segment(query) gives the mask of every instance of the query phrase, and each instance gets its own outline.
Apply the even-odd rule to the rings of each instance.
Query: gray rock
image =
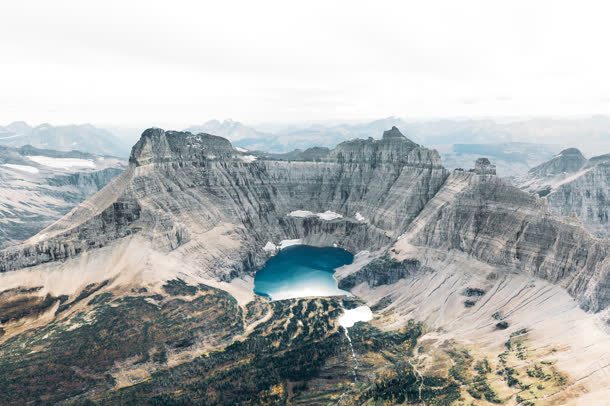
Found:
[[[564,151],[554,159],[531,170],[527,178],[518,181],[522,188],[547,199],[550,210],[554,213],[569,219],[577,219],[593,234],[600,237],[610,237],[609,213],[610,209],[610,157],[606,155],[595,157],[588,160],[576,149],[572,148]]]
[[[413,244],[446,250],[459,250],[499,268],[512,272],[525,272],[562,285],[590,311],[602,310],[610,304],[609,266],[606,260],[610,251],[609,241],[596,239],[580,226],[562,220],[549,213],[545,202],[537,197],[512,186],[495,176],[490,161],[478,162],[478,170],[449,172],[442,167],[438,153],[419,146],[392,129],[380,140],[348,140],[331,150],[293,161],[251,157],[234,149],[227,140],[207,134],[196,134],[149,129],[131,151],[130,168],[90,199],[26,244],[0,251],[0,271],[4,272],[75,256],[84,251],[107,245],[121,238],[138,232],[160,252],[168,252],[189,243],[189,260],[201,264],[202,271],[220,280],[228,280],[253,271],[269,256],[262,248],[269,241],[298,238],[311,245],[337,244],[354,252],[387,248],[406,232],[413,234]],[[240,249],[210,263],[206,239],[200,236],[227,225],[232,240],[239,244]],[[387,275],[376,271],[362,274],[354,282],[389,283],[405,275],[394,272]],[[328,221],[317,217],[296,218],[288,215],[295,209],[315,212],[334,211],[343,217]]]

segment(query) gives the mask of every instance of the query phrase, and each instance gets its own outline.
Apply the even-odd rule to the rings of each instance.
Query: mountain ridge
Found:
[[[354,405],[398,398],[406,391],[430,402],[487,399],[510,404],[518,399],[606,399],[610,384],[603,378],[610,368],[599,364],[610,354],[610,337],[604,329],[610,295],[609,241],[594,238],[581,226],[551,215],[544,200],[514,187],[496,175],[492,162],[481,158],[474,169],[446,171],[437,152],[414,144],[393,130],[387,138],[348,141],[294,160],[258,157],[232,147],[228,140],[210,135],[148,129],[133,148],[129,166],[107,186],[25,243],[0,251],[0,324],[0,367],[9,373],[0,376],[0,384],[12,389],[0,394],[5,403],[42,400],[112,404],[171,402],[224,404],[227,400],[256,403],[297,401]],[[272,302],[253,294],[253,275],[285,241],[316,246],[338,246],[355,253],[354,263],[338,269],[334,277],[354,296],[298,299]],[[367,304],[375,318],[344,330],[337,319],[346,309]],[[300,216],[300,212],[333,213],[329,216]],[[234,384],[247,375],[247,385]]]
[[[568,219],[579,221],[592,233],[599,237],[610,237],[609,221],[610,203],[610,169],[608,165],[609,160],[607,155],[602,155],[587,159],[577,148],[571,148],[564,151],[552,160],[532,169],[526,177],[521,178],[517,182],[520,188],[544,197],[553,213]]]
[[[103,246],[116,239],[146,230],[140,223],[148,205],[156,207],[169,204],[165,197],[158,201],[146,189],[158,190],[147,167],[154,166],[170,181],[166,190],[172,195],[176,186],[192,205],[192,198],[186,191],[198,188],[209,191],[212,197],[205,199],[209,210],[216,205],[215,200],[228,192],[227,198],[234,200],[231,214],[213,209],[215,213],[203,227],[208,228],[220,222],[232,222],[231,217],[239,218],[237,226],[249,228],[257,224],[263,224],[281,235],[293,237],[287,230],[294,232],[302,227],[301,220],[282,217],[293,210],[304,209],[321,212],[328,210],[337,211],[349,219],[357,212],[369,220],[364,224],[358,222],[350,227],[360,228],[367,238],[343,236],[348,220],[328,223],[320,220],[313,229],[298,231],[311,233],[312,240],[332,229],[329,234],[342,237],[346,246],[362,249],[372,240],[374,246],[383,241],[388,244],[405,230],[442,188],[449,174],[442,166],[438,153],[420,147],[406,138],[395,127],[380,140],[354,140],[341,143],[325,157],[315,162],[268,161],[244,159],[244,154],[233,148],[228,140],[207,134],[195,134],[154,129],[146,130],[133,148],[130,162],[134,167],[105,188],[114,191],[106,207],[100,207],[92,212],[87,204],[84,209],[78,207],[67,217],[82,218],[75,229],[78,238],[71,237],[72,249],[62,249],[63,243],[45,244],[46,249],[37,248],[33,257],[25,247],[20,253],[3,254],[2,271],[15,269],[25,264],[29,266],[59,258],[65,259],[89,246]],[[166,230],[156,237],[156,245],[170,250],[187,243],[192,234],[176,207],[162,215]],[[467,197],[467,202],[485,194],[490,186],[501,193],[506,202],[517,200],[532,212],[545,212],[544,205],[524,195],[511,196],[509,184],[486,172],[478,176],[493,176],[494,182],[473,182],[475,174],[470,174],[469,188],[480,188]],[[273,233],[257,233],[252,237],[244,235],[238,238],[252,248],[237,272],[242,273],[255,264],[263,263],[264,255],[252,247],[253,243],[262,245],[273,238]],[[610,293],[605,290],[586,292],[581,288],[571,290],[576,295],[585,298],[584,305],[598,312],[607,306]],[[59,222],[32,240],[38,246],[45,236],[71,234],[60,226],[70,224],[69,219]],[[97,240],[95,230],[89,227],[99,227],[96,217],[101,215],[102,223],[118,221],[118,226],[109,227],[113,232]],[[388,176],[381,189],[368,190],[354,198],[354,191],[362,188],[357,182],[379,182],[379,176]],[[549,279],[557,279],[553,272],[539,272],[540,263],[533,268],[529,264],[524,268]],[[319,171],[332,168],[339,171],[339,178],[330,177],[327,184]],[[477,249],[471,253],[489,261],[489,251]],[[533,223],[534,228],[539,225],[530,217],[516,221],[515,225]],[[244,207],[240,196],[237,201],[230,195],[241,196],[243,187],[248,187],[243,199],[250,202]],[[301,194],[298,204],[283,194],[284,187],[290,195]],[[322,189],[300,184],[307,176]],[[311,175],[293,177],[291,166]],[[572,225],[554,220],[554,227],[573,229]],[[500,260],[491,263],[515,266],[519,261]],[[596,283],[603,283],[607,269],[599,277],[591,279]],[[574,272],[579,260],[573,264],[564,264]],[[373,196],[386,196],[380,201],[367,200]],[[254,190],[247,179],[258,179]],[[337,193],[335,182],[346,192]],[[184,173],[185,178],[176,183],[179,173]],[[136,181],[143,190],[129,185]],[[583,237],[585,244],[598,244]],[[442,240],[451,241],[456,237],[449,235]],[[603,247],[598,255],[603,255],[608,250]],[[427,198],[422,199],[417,195],[423,192]],[[544,224],[548,215],[544,215],[540,224]],[[236,270],[231,266],[228,276]],[[452,246],[464,250],[464,245]],[[200,180],[201,172],[208,173]],[[487,199],[497,198],[491,193]],[[427,244],[429,238],[419,241]],[[263,206],[267,212],[259,212]],[[269,213],[277,213],[273,219]],[[226,273],[220,279],[228,278]]]
[[[0,145],[11,147],[20,147],[28,145],[41,149],[64,151],[78,150],[89,153],[112,156],[123,157],[127,155],[128,149],[122,140],[108,131],[89,124],[53,126],[47,123],[32,127],[24,122],[14,122],[4,127],[0,127]]]

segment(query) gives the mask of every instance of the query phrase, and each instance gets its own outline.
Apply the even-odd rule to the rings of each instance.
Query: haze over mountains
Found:
[[[499,174],[503,176],[522,176],[531,168],[550,159],[561,150],[572,147],[578,147],[587,154],[594,155],[601,151],[610,151],[610,119],[603,115],[579,119],[539,118],[517,119],[461,119],[411,120],[393,117],[365,122],[272,124],[247,125],[234,120],[211,120],[199,125],[193,125],[184,129],[196,134],[202,132],[218,135],[231,140],[236,146],[250,150],[277,153],[283,153],[310,148],[314,146],[331,148],[343,141],[355,138],[376,138],[386,129],[395,126],[417,142],[438,150],[448,168],[466,167],[479,156],[487,156],[496,163]],[[53,126],[46,124],[32,127],[23,122],[15,122],[0,128],[0,145],[17,147],[25,145],[64,151],[76,150],[104,155],[127,157],[132,144],[138,139],[141,130],[118,126],[110,126],[112,132],[88,124],[82,125]]]
[[[77,125],[53,126],[49,124],[43,124],[33,127],[24,122],[19,121],[0,128],[0,146],[19,147],[27,145],[42,149],[61,151],[70,151],[74,150],[102,155],[122,157],[128,156],[130,145],[106,130],[95,127],[89,124]]]
[[[409,120],[393,117],[361,123],[294,125],[271,125],[247,126],[234,120],[212,120],[202,125],[189,127],[186,131],[217,134],[227,138],[240,147],[268,152],[285,153],[296,149],[303,150],[313,146],[330,148],[343,141],[354,138],[376,138],[385,129],[395,126],[414,140],[440,152],[444,163],[449,168],[468,167],[478,156],[486,156],[494,160],[501,176],[514,176],[524,174],[531,168],[551,158],[564,148],[576,146],[590,153],[602,150],[610,151],[610,118],[597,116],[592,118],[573,119],[538,118],[526,119],[463,119]]]

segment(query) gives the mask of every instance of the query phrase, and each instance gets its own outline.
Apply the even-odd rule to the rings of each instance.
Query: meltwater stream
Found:
[[[339,324],[343,327],[345,335],[348,341],[351,351],[352,356],[354,363],[353,369],[354,381],[357,382],[357,374],[358,364],[356,355],[349,332],[349,328],[353,327],[355,323],[360,322],[365,322],[370,321],[373,317],[371,309],[367,306],[361,306],[356,308],[348,310],[344,309],[344,313],[339,319]]]
[[[340,248],[328,247],[321,248],[303,245],[295,245],[283,249],[276,255],[269,259],[263,268],[256,273],[254,283],[254,289],[255,293],[269,298],[273,300],[279,300],[303,297],[345,295],[349,293],[339,289],[333,275],[336,269],[344,265],[352,264],[354,258],[352,254]],[[349,333],[349,329],[356,323],[362,321],[370,321],[374,315],[366,305],[351,309],[343,309],[343,313],[338,320],[343,329],[350,348],[353,361],[353,369],[354,381],[357,382],[357,375],[358,363]]]

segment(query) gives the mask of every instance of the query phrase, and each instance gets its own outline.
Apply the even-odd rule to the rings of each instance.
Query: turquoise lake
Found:
[[[337,268],[352,263],[354,256],[346,250],[332,247],[315,247],[304,245],[298,245],[285,248],[269,259],[263,268],[256,273],[254,283],[254,292],[259,295],[268,297],[274,300],[279,300],[298,297],[343,295],[348,293],[339,289],[333,275]]]

